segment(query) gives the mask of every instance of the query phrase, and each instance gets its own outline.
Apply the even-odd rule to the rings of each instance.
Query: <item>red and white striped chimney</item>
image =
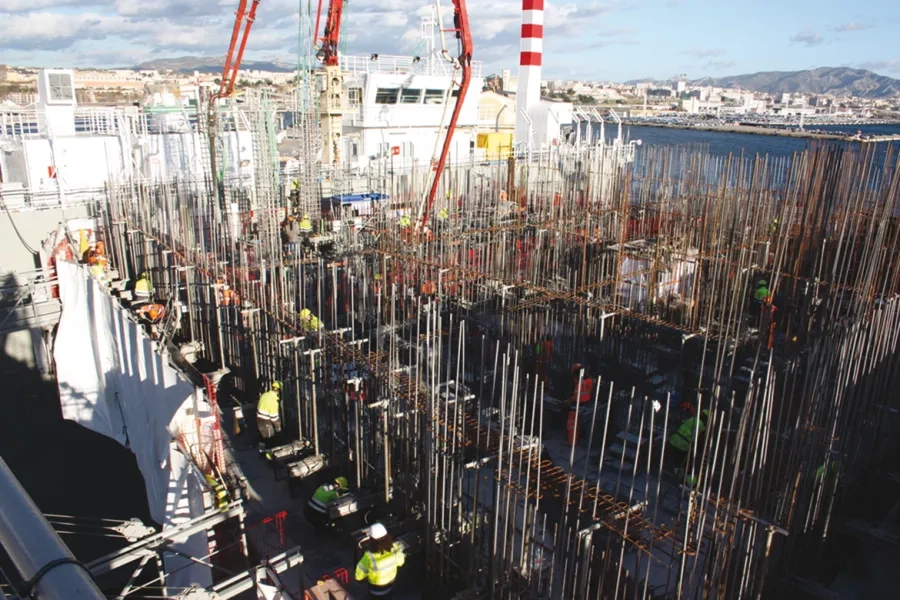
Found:
[[[516,98],[516,125],[515,142],[531,142],[529,133],[532,127],[522,110],[530,114],[540,103],[540,92],[544,14],[544,0],[522,0],[522,17],[520,59]]]

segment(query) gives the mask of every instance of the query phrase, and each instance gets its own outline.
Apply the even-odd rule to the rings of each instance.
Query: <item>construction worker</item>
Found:
[[[296,203],[299,197],[300,186],[300,182],[299,178],[295,177],[291,180],[290,189],[290,195],[292,202]]]
[[[83,229],[79,231],[79,254],[82,258],[83,262],[87,262],[87,258],[90,247],[86,230]]]
[[[215,500],[216,508],[223,509],[228,506],[229,498],[227,489],[224,484],[212,475],[206,473],[205,478],[211,490],[215,496]]]
[[[220,293],[219,300],[221,306],[230,306],[238,304],[238,297],[236,293],[225,280],[221,279],[217,279],[217,284]]]
[[[305,512],[306,519],[313,526],[320,528],[330,524],[329,511],[328,507],[331,502],[349,493],[349,483],[346,477],[340,476],[334,479],[333,483],[327,483],[318,487],[312,497],[308,502]]]
[[[442,208],[438,211],[437,215],[437,219],[441,221],[444,221],[448,219],[449,215],[449,214],[446,208]]]
[[[280,406],[279,393],[282,387],[281,381],[274,381],[271,386],[270,390],[262,394],[259,399],[257,407],[257,426],[261,437],[260,448],[262,450],[268,447],[268,445],[274,438],[276,433],[281,431]]]
[[[299,222],[299,230],[300,234],[308,235],[312,233],[313,228],[310,216],[307,214],[303,214]]]
[[[754,299],[757,303],[762,304],[769,297],[770,293],[767,284],[767,280],[759,280],[756,292],[754,294]]]
[[[689,454],[694,444],[695,429],[701,435],[706,431],[706,423],[709,417],[709,410],[704,409],[701,413],[699,421],[692,415],[684,421],[669,438],[669,446],[666,450],[666,458],[670,468],[674,471],[676,475],[680,475]]]
[[[152,292],[152,286],[149,278],[149,274],[145,271],[140,274],[140,277],[135,284],[134,295],[137,302],[147,302],[150,300]]]
[[[292,215],[289,215],[286,220],[282,223],[282,239],[284,246],[284,254],[288,257],[296,256],[297,246],[300,241],[300,236],[301,232],[300,227]]]
[[[375,522],[370,528],[369,539],[365,541],[363,547],[365,551],[356,568],[355,577],[356,581],[368,581],[370,598],[390,599],[393,586],[397,576],[398,569],[404,565],[405,556],[399,545],[395,543],[383,525]]]
[[[324,326],[321,322],[307,307],[300,311],[300,322],[305,331],[310,332],[316,332]]]
[[[103,242],[99,240],[93,248],[89,249],[87,262],[89,266],[89,270],[92,275],[102,282],[106,280],[107,262],[107,258],[105,252],[105,246]]]
[[[589,375],[589,371],[585,369],[583,377],[581,377],[580,372],[584,366],[577,363],[573,367],[572,371],[573,379],[573,395],[572,399],[573,403],[583,404],[591,401],[593,397],[594,383],[593,378]]]
[[[400,229],[405,229],[411,227],[412,223],[411,219],[408,215],[404,214],[400,216],[398,222]]]
[[[140,306],[135,313],[139,318],[142,318],[153,324],[160,322],[165,315],[165,308],[163,305],[156,303],[148,303]]]

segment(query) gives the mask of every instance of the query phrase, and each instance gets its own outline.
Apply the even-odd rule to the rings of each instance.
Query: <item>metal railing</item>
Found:
[[[0,273],[0,334],[6,333],[28,327],[40,327],[49,326],[58,322],[61,311],[61,305],[57,297],[57,277],[48,268],[33,271]]]
[[[135,136],[146,131],[145,114],[129,114],[122,108],[96,107],[94,108],[78,108],[73,112],[75,136],[110,135],[130,134]],[[48,136],[51,132],[41,124],[38,107],[10,109],[0,111],[0,139],[29,139]]]
[[[418,57],[391,55],[379,55],[376,60],[371,56],[343,55],[339,57],[341,70],[353,73],[410,73],[424,75],[440,75],[449,76],[453,71],[452,64],[448,61],[427,57],[416,58]],[[476,78],[482,77],[483,65],[482,61],[472,61],[472,76]]]
[[[10,212],[55,209],[63,207],[73,207],[98,202],[104,198],[105,188],[101,186],[85,188],[66,189],[64,185],[60,191],[55,185],[39,189],[27,188],[22,185],[11,184],[4,184],[0,190],[0,198]]]

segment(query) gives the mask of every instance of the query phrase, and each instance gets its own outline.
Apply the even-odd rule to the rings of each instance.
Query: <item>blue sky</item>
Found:
[[[651,78],[720,76],[771,70],[796,70],[825,66],[863,67],[900,79],[900,50],[895,35],[900,29],[900,2],[887,0],[837,1],[789,0],[736,3],[708,0],[576,0],[547,3],[544,49],[544,77],[617,81]],[[192,55],[222,56],[227,48],[237,0],[160,0],[150,3],[139,0],[1,0],[0,5],[0,63],[41,66],[125,66],[156,58]],[[415,44],[419,16],[428,12],[427,4],[416,0],[349,0],[344,20],[348,53],[410,53]],[[485,73],[517,68],[521,1],[468,0],[477,60],[485,61]],[[297,0],[262,0],[248,47],[247,59],[279,59],[295,62],[299,22]]]

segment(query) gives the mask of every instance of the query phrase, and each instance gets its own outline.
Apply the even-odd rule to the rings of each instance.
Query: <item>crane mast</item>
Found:
[[[324,144],[322,160],[323,164],[339,164],[341,159],[341,144],[343,116],[345,112],[343,85],[343,77],[339,65],[338,48],[344,0],[330,0],[320,47],[316,56],[323,62],[324,80],[321,90],[320,103],[321,122]],[[321,12],[321,0],[320,0],[315,31],[317,36]]]

